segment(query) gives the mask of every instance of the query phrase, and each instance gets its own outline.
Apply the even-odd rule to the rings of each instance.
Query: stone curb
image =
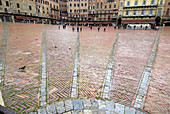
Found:
[[[102,97],[108,99],[109,95],[110,85],[111,87],[111,81],[112,73],[114,62],[115,55],[116,45],[118,37],[118,30],[117,28],[116,34],[114,39],[112,48],[109,61],[107,75],[106,73],[106,77],[104,85],[103,93]]]
[[[0,83],[1,87],[4,79],[3,78],[5,77],[3,77],[5,70],[4,72],[4,67],[5,67],[3,63],[4,63],[5,59],[6,52],[4,51],[6,51],[7,37],[7,25],[5,21],[3,24],[3,31],[4,29],[3,33],[3,37],[1,42],[0,53]],[[2,97],[2,93],[0,89],[0,105],[4,106],[4,102]]]
[[[145,114],[145,113],[135,109],[135,108],[130,107],[117,103],[115,103],[112,99],[111,101],[107,100],[106,101],[94,99],[71,99],[69,100],[61,101],[48,105],[45,107],[39,109],[35,112],[31,112],[28,114],[62,114],[60,113],[67,114],[80,114],[78,113],[85,114]]]
[[[72,82],[71,94],[71,98],[75,98],[76,96],[77,86],[77,82],[78,68],[79,54],[79,47],[80,43],[79,34],[80,34],[78,31],[78,34],[76,44],[76,50],[74,64],[74,68]]]
[[[139,86],[139,90],[138,90],[136,98],[134,103],[134,107],[137,108],[142,108],[142,104],[144,100],[144,96],[146,96],[147,92],[147,88],[149,84],[149,78],[151,74],[152,67],[156,52],[157,47],[159,42],[161,31],[161,27],[160,29],[155,40],[152,51],[150,57],[148,61],[148,63],[145,69],[142,74],[141,82]]]
[[[43,23],[43,29],[42,44],[42,64],[41,73],[41,77],[40,92],[40,106],[46,105],[47,103],[47,75],[46,71],[47,73],[46,68],[46,43],[45,30],[45,26]]]

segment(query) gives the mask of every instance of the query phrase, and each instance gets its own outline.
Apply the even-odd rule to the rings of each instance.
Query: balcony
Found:
[[[123,9],[127,9],[138,8],[156,8],[158,6],[156,5],[150,5],[148,6],[131,6],[123,7]]]
[[[152,17],[156,17],[156,15],[146,15],[144,16],[122,16],[122,18],[149,18],[147,17],[151,18]]]

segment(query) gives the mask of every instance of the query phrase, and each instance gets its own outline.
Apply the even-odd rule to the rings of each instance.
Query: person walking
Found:
[[[58,26],[59,31],[60,30],[60,26]]]
[[[104,32],[106,32],[106,28],[104,28]]]
[[[100,30],[100,26],[98,26],[98,33]]]
[[[79,27],[77,27],[77,32],[79,32]]]
[[[90,27],[91,29],[92,31],[92,26]]]
[[[72,29],[73,33],[75,29],[74,28],[73,26]]]
[[[80,27],[80,32],[82,32],[82,27]]]

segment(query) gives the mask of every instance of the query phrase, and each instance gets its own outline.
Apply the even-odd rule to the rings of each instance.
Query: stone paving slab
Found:
[[[33,112],[36,113],[40,114],[44,113],[53,114],[51,113],[56,111],[54,111],[56,108],[57,113],[70,114],[136,114],[136,113],[140,114],[144,114],[144,112],[139,111],[134,108],[130,107],[117,103],[113,102],[114,101],[104,100],[90,99],[90,101],[89,103],[89,99],[71,99],[69,100],[68,100],[57,102],[53,104],[47,105],[46,107],[38,109],[37,112]],[[68,105],[69,105],[71,105],[68,107],[72,107],[73,106],[75,108],[71,108],[68,110],[64,110],[67,109]],[[94,101],[96,105],[97,104],[95,108],[93,107]],[[32,112],[30,112],[30,114],[34,113]],[[88,108],[87,105],[87,101],[88,103]],[[69,103],[69,104],[66,103],[70,102]],[[63,105],[66,104],[68,104],[67,105]],[[55,108],[54,106],[55,104]]]

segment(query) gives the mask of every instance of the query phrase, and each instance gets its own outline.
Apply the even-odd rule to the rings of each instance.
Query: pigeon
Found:
[[[34,39],[37,40],[39,39]]]
[[[24,66],[18,69],[23,70],[26,68],[26,67],[27,66]]]
[[[71,48],[68,49],[71,50]]]
[[[57,46],[54,47],[57,48]]]

